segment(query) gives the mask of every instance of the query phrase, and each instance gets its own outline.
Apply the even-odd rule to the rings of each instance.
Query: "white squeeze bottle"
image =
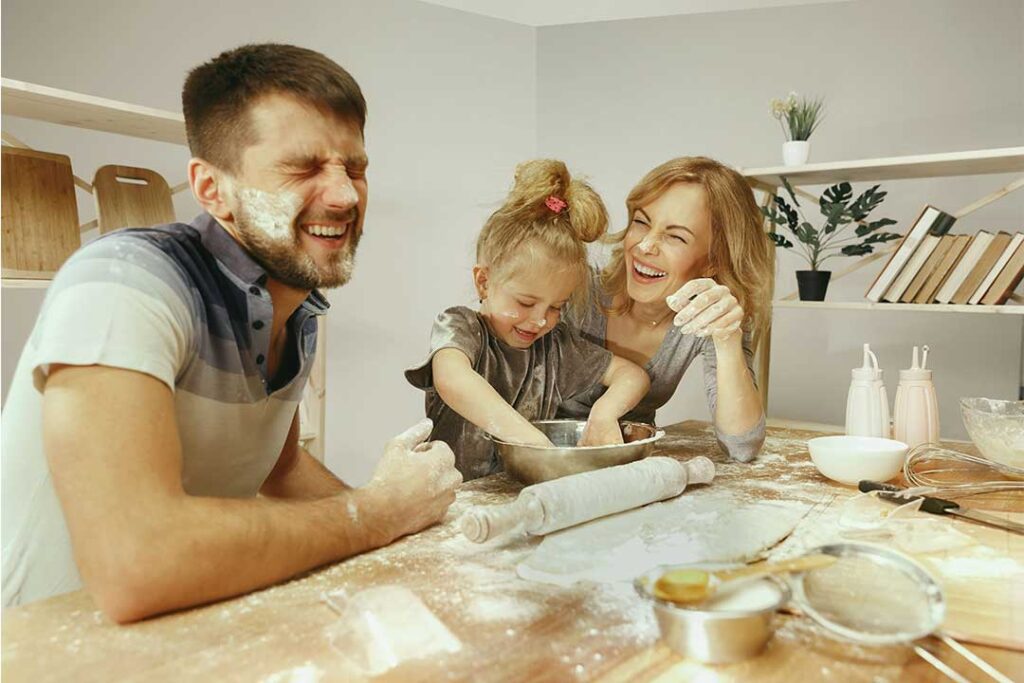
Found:
[[[900,378],[897,390],[894,409],[894,439],[905,443],[911,448],[926,443],[933,443],[939,441],[939,418],[936,392],[932,380],[932,371],[926,367],[929,346],[923,346],[923,358],[918,366],[918,346],[913,347],[912,367],[900,371]]]
[[[888,438],[890,433],[889,424],[889,408],[886,390],[876,356],[866,342],[863,346],[864,355],[863,366],[852,370],[852,380],[848,394],[846,418],[846,433],[850,435]]]

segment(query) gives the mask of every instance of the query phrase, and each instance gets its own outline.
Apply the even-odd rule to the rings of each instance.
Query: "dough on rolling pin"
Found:
[[[474,542],[484,542],[518,528],[536,536],[679,495],[692,483],[709,483],[714,477],[714,465],[707,457],[699,456],[685,463],[666,457],[654,457],[631,463],[568,476],[530,486],[522,490],[516,500],[507,504],[474,508],[466,512],[458,522],[465,537]]]
[[[531,487],[523,491],[534,494],[541,502],[545,513],[543,523],[534,533],[547,533],[577,524],[679,495],[691,483],[707,483],[714,477],[714,465],[708,458],[701,456],[685,463],[670,457],[654,456],[636,462],[558,479]]]

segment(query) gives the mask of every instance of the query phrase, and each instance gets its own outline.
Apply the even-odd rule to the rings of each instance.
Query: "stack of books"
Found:
[[[873,302],[1001,305],[1007,301],[1024,276],[1024,233],[992,232],[982,230],[973,235],[948,234],[956,218],[932,206],[926,205],[866,293],[866,298]]]

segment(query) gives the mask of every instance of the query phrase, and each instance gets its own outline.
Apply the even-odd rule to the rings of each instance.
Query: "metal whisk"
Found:
[[[1024,492],[1024,469],[994,462],[987,459],[943,448],[933,444],[923,444],[911,450],[904,464],[903,473],[909,486],[932,492],[945,494],[953,497],[1002,492]],[[980,467],[991,473],[992,478],[977,482],[965,483],[954,483],[940,475],[951,473],[962,473],[964,463]]]

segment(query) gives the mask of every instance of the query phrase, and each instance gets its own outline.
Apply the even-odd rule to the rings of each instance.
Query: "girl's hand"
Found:
[[[598,417],[592,414],[587,422],[578,446],[598,446],[620,444],[624,443],[623,436],[617,420]]]
[[[711,336],[717,342],[723,341],[731,337],[739,330],[744,318],[744,311],[727,286],[719,284],[709,278],[699,278],[686,283],[677,292],[666,299],[666,303],[674,310],[678,312],[674,320],[674,324],[681,327],[684,334],[694,334],[699,337]]]

